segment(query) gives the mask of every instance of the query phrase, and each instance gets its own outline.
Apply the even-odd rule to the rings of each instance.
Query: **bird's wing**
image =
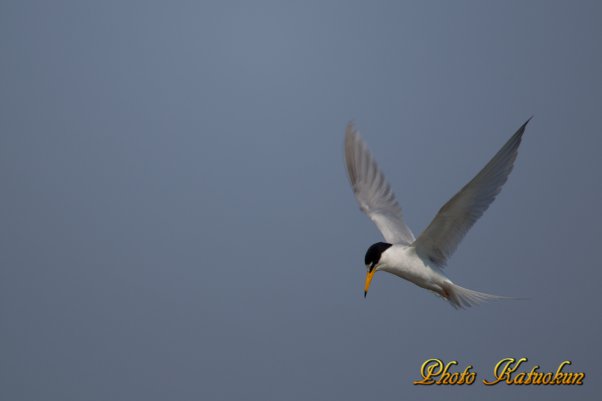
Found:
[[[401,210],[393,192],[352,123],[346,127],[345,142],[345,155],[347,170],[351,185],[361,209],[377,226],[386,241],[392,244],[411,244],[415,239],[413,234],[403,221]]]
[[[488,208],[500,191],[512,170],[523,134],[529,119],[516,132],[479,173],[443,206],[430,224],[413,244],[420,255],[427,258],[440,267],[445,266],[448,258],[451,256],[466,233]]]

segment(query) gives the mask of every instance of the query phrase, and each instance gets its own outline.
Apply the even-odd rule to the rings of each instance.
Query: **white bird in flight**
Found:
[[[455,308],[469,307],[485,301],[506,298],[471,290],[456,285],[443,274],[443,268],[466,233],[488,208],[500,191],[512,170],[528,119],[477,175],[447,202],[439,211],[430,224],[417,239],[403,221],[401,210],[393,192],[352,123],[347,126],[345,137],[345,155],[347,170],[351,185],[361,209],[376,225],[382,234],[386,242],[378,242],[369,247],[365,256],[365,264],[368,271],[365,283],[364,296],[366,296],[374,274],[381,270],[398,276],[435,293],[448,301]]]

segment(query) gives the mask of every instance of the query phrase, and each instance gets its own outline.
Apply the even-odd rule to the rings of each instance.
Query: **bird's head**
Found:
[[[380,268],[382,264],[381,257],[384,251],[393,245],[389,243],[379,242],[370,246],[367,251],[365,257],[365,264],[368,271],[366,277],[364,295],[366,297],[368,290],[374,274]]]

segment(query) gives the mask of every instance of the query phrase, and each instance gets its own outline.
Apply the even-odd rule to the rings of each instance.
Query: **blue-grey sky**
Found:
[[[0,8],[0,390],[1,400],[258,400],[545,399],[591,399],[602,391],[600,297],[601,181],[602,5],[594,1],[403,2],[399,1],[1,1]],[[342,144],[345,125],[353,118],[396,193],[410,227],[419,234],[442,205],[475,174],[522,123],[532,115],[514,171],[500,196],[462,242],[446,271],[460,285],[487,292],[531,299],[488,304],[461,312],[423,290],[387,273],[376,274],[368,299],[363,299],[364,254],[369,245],[380,240],[379,232],[358,209],[344,171]],[[567,358],[588,375],[583,387],[415,387],[422,361],[433,356],[474,365],[479,380],[490,377],[495,362],[507,356],[525,357],[548,372]]]

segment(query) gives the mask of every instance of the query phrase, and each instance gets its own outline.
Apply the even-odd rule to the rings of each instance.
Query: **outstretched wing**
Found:
[[[467,232],[482,215],[498,195],[512,170],[523,134],[529,119],[517,131],[480,172],[443,206],[430,224],[413,244],[420,255],[427,258],[440,267],[445,266],[448,259],[453,253]]]
[[[345,155],[347,170],[351,185],[361,209],[377,226],[386,241],[392,244],[411,244],[415,239],[413,234],[403,221],[401,210],[389,185],[373,159],[352,123],[349,123],[346,129],[345,140]]]

